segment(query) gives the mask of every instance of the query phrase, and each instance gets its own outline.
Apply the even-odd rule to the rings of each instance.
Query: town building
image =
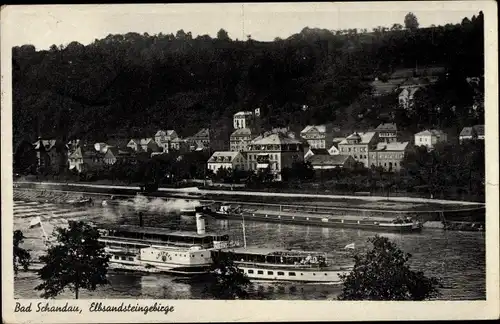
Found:
[[[309,158],[308,161],[312,165],[313,169],[318,170],[345,169],[354,169],[357,163],[352,156],[346,155],[314,155]]]
[[[459,139],[460,143],[461,143],[468,140],[484,140],[484,125],[474,125],[476,126],[468,127],[464,127],[461,132],[459,136]]]
[[[281,170],[284,168],[291,168],[294,162],[303,162],[303,151],[302,142],[296,139],[290,138],[280,133],[276,134],[272,134],[252,141],[249,145],[248,151],[246,152],[247,166],[247,170],[257,171],[259,170],[268,169],[274,176],[276,180],[281,181]]]
[[[39,171],[58,173],[65,169],[66,169],[68,160],[68,147],[62,141],[54,139],[46,140],[39,137],[37,141],[33,145],[36,155],[37,167]]]
[[[248,128],[239,128],[234,131],[230,136],[230,151],[239,151],[239,152],[247,150],[250,143],[256,136],[256,135],[252,129]]]
[[[172,149],[180,150],[179,137],[175,131],[176,130],[160,130],[155,134],[154,139],[155,143],[160,147],[163,152],[167,153]],[[174,142],[174,140],[176,144],[175,147],[177,148],[174,148],[172,143]]]
[[[95,150],[98,152],[105,154],[108,148],[108,144],[103,142],[97,142],[99,143],[95,143],[94,146]]]
[[[370,167],[382,167],[386,171],[392,172],[401,170],[401,164],[409,147],[409,142],[396,142],[386,143],[382,142],[377,144],[375,150],[369,152],[370,158]]]
[[[112,165],[118,162],[130,164],[135,164],[136,162],[136,155],[132,148],[128,148],[130,147],[125,148],[109,147],[104,155],[103,160],[104,164],[108,165]]]
[[[300,136],[305,140],[306,140],[310,148],[317,148],[328,149],[329,144],[333,141],[333,129],[332,125],[328,124],[329,125],[308,125],[300,132]]]
[[[341,142],[346,139],[342,137],[335,137],[332,142],[332,146],[328,149],[328,153],[331,155],[340,155],[339,144]]]
[[[304,155],[304,160],[306,161],[311,157],[317,155],[330,155],[328,150],[324,149],[322,149],[308,148],[305,154]]]
[[[374,130],[378,133],[379,140],[388,143],[393,142],[397,142],[398,136],[397,129],[397,125],[394,123],[382,123]]]
[[[371,164],[369,152],[372,150],[374,150],[378,142],[378,133],[374,132],[370,132],[360,133],[355,132],[339,143],[340,155],[348,155],[353,157],[355,161],[360,162],[367,168],[369,168]]]
[[[446,142],[447,140],[447,135],[443,132],[440,130],[434,129],[430,129],[432,130],[425,130],[415,134],[414,138],[416,147],[417,146],[424,146],[428,148],[429,149],[433,149],[434,147],[437,143]]]
[[[136,152],[145,152],[149,153],[156,152],[160,151],[160,148],[152,138],[144,138],[140,139],[139,138],[135,139],[131,139],[126,146],[131,148]]]
[[[240,111],[233,115],[233,125],[234,129],[247,128],[252,128],[254,125],[254,113],[251,111]],[[258,112],[260,116],[260,108]]]
[[[214,152],[207,162],[207,168],[215,173],[220,169],[242,170],[245,169],[246,164],[245,159],[242,153],[237,151],[217,151],[219,152]]]
[[[104,165],[104,154],[103,154],[90,147],[80,146],[69,156],[69,170],[75,170],[80,173],[83,172],[87,172],[96,171],[102,169]]]

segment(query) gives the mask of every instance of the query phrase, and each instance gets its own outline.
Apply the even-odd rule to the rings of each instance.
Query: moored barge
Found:
[[[296,225],[344,228],[352,228],[376,231],[395,232],[408,233],[421,231],[422,227],[422,222],[408,218],[399,217],[392,219],[384,217],[372,217],[344,216],[337,216],[274,212],[253,212],[245,211],[238,207],[233,207],[229,205],[221,205],[218,209],[212,210],[205,208],[203,212],[217,219],[235,219],[240,220],[244,218],[250,221],[278,223]]]

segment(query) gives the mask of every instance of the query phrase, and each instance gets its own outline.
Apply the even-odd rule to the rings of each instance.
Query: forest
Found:
[[[237,111],[261,108],[261,125],[264,129],[286,126],[297,130],[310,123],[331,122],[348,131],[361,126],[375,126],[381,121],[382,111],[392,110],[391,118],[403,127],[414,129],[433,126],[456,131],[467,125],[484,122],[481,113],[472,114],[469,109],[484,95],[483,84],[472,90],[465,78],[484,76],[483,13],[464,19],[460,23],[419,29],[417,17],[401,17],[404,25],[397,23],[390,27],[377,27],[370,31],[353,29],[332,31],[307,27],[286,39],[277,38],[271,42],[260,42],[248,36],[246,40],[232,40],[222,28],[214,39],[206,35],[193,37],[191,33],[180,30],[175,33],[110,35],[85,46],[75,41],[65,45],[52,45],[49,50],[38,50],[32,45],[17,46],[12,49],[13,97],[13,135],[14,145],[24,139],[34,140],[38,136],[68,140],[73,138],[100,141],[115,137],[151,136],[159,129],[174,129],[183,137],[190,136],[203,127],[210,127],[216,134],[227,138],[231,130],[231,117]],[[385,79],[398,69],[433,66],[444,67],[445,71],[437,83],[419,92],[414,114],[398,110],[395,95],[373,98],[371,82],[376,78]],[[371,113],[360,115],[368,106]]]

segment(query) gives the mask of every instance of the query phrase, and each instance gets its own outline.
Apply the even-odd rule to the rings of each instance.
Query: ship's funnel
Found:
[[[206,233],[205,228],[205,217],[202,212],[202,208],[201,207],[197,207],[195,208],[196,214],[196,218],[197,234],[202,235]]]

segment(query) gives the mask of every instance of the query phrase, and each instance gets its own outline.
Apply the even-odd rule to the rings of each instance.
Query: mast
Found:
[[[246,236],[245,221],[243,213],[242,215],[242,224],[243,236],[244,248],[248,247],[247,246],[246,241]]]

